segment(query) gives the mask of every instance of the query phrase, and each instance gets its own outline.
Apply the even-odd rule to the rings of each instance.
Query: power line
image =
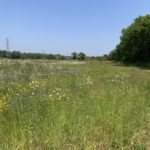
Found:
[[[6,41],[6,50],[9,51],[9,38],[7,36]]]

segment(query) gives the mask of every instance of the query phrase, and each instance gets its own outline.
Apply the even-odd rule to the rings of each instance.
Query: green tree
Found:
[[[79,55],[79,60],[85,60],[86,56],[84,53],[80,52]]]
[[[129,61],[133,62],[140,61],[150,61],[150,15],[145,15],[147,16],[141,16],[135,19],[133,23],[128,27],[127,28],[122,30],[121,41],[114,51],[110,53],[110,57],[113,59],[118,60]]]
[[[21,53],[18,51],[15,51],[11,52],[11,58],[14,59],[20,59],[21,57]]]
[[[77,52],[73,52],[71,55],[73,60],[79,59],[78,58],[79,56]]]

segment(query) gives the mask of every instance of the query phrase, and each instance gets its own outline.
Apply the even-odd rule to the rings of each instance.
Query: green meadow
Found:
[[[28,60],[13,60],[5,59],[1,61],[0,70],[0,150],[147,150],[150,143],[149,135],[150,121],[150,70],[131,66],[125,66],[121,64],[107,61],[86,61],[88,62],[68,61]]]

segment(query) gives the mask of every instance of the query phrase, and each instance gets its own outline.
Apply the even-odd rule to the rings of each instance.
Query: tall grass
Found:
[[[150,118],[148,118],[150,111],[150,73],[148,70],[144,70],[134,67],[115,66],[112,62],[90,62],[79,64],[81,63],[67,62],[63,63],[59,62],[44,61],[17,61],[5,60],[3,65],[0,69],[0,77],[1,81],[0,88],[0,149],[5,150],[32,150],[36,149],[41,150],[110,150],[132,149],[139,150],[146,149],[146,144],[148,141],[149,127],[148,123]]]

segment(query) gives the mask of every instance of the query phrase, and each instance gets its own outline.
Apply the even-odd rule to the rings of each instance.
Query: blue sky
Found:
[[[135,18],[141,15],[150,14],[150,1],[146,0],[0,0],[0,49],[6,49],[5,38],[9,36],[10,44],[10,50],[16,50],[30,52],[60,53],[61,54],[70,55],[71,52],[76,51],[80,51],[84,52],[88,55],[101,55],[109,53],[119,42],[119,38],[121,34],[121,30],[131,24]]]

